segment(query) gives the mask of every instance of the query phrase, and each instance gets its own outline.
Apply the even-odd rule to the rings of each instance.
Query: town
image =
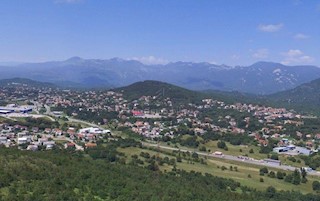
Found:
[[[125,94],[118,91],[107,90],[101,91],[84,91],[29,87],[30,86],[15,83],[1,88],[0,95],[2,102],[8,104],[0,107],[0,111],[3,123],[0,125],[1,139],[0,143],[6,146],[18,146],[28,150],[51,149],[61,142],[65,142],[62,147],[75,147],[80,150],[96,145],[96,141],[110,135],[112,130],[128,130],[147,139],[155,141],[161,140],[166,141],[180,139],[184,135],[195,136],[207,136],[211,133],[221,136],[228,135],[249,137],[251,142],[261,147],[268,147],[271,142],[276,144],[271,144],[271,150],[278,154],[297,155],[309,155],[318,151],[319,129],[307,130],[306,122],[313,120],[313,117],[305,117],[291,110],[244,103],[228,103],[210,98],[203,99],[195,103],[179,103],[164,96],[148,96],[144,95],[136,99],[128,100],[124,98]],[[17,123],[26,118],[31,119],[47,119],[40,127],[34,124],[30,127]],[[241,140],[236,145],[244,144]]]

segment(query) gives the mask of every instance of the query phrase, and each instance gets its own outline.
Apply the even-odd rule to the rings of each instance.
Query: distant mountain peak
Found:
[[[277,67],[286,67],[286,66],[280,63],[265,61],[260,61],[258,62],[257,62],[251,65],[251,67],[262,67],[266,68]]]
[[[120,62],[129,61],[124,59],[123,59],[119,57],[114,57],[109,60],[113,61]]]
[[[76,56],[70,58],[64,61],[69,62],[77,62],[85,60],[80,57]]]

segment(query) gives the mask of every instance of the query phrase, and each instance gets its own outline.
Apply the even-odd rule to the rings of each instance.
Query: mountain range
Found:
[[[88,88],[112,88],[124,86],[140,81],[147,80],[156,80],[169,83],[193,90],[206,90],[210,89],[228,91],[235,91],[258,94],[269,94],[295,88],[301,84],[309,82],[320,77],[320,68],[313,66],[286,66],[279,63],[267,62],[259,62],[249,66],[238,66],[234,67],[223,65],[217,65],[204,62],[199,63],[189,62],[173,62],[163,65],[146,65],[134,60],[127,60],[118,58],[114,58],[105,60],[95,59],[83,59],[79,57],[73,57],[64,61],[55,61],[39,63],[27,63],[10,66],[0,66],[0,79],[5,79],[15,77],[22,77],[44,82],[48,82],[65,87]]]

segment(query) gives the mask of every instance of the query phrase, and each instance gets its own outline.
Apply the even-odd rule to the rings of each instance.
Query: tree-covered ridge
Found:
[[[116,89],[116,91],[123,92],[126,99],[131,100],[139,99],[142,96],[153,96],[160,99],[161,98],[165,98],[170,97],[173,101],[182,103],[197,102],[201,101],[202,99],[206,97],[211,97],[208,95],[200,92],[194,91],[193,91],[163,82],[147,80],[148,81],[137,82],[129,86]]]
[[[212,176],[208,174],[204,175],[194,172],[188,172],[177,170],[168,173],[164,173],[133,165],[126,165],[116,159],[112,164],[107,158],[94,160],[80,153],[69,151],[54,150],[49,152],[25,152],[14,149],[0,148],[0,200],[109,200],[139,200],[143,201],[148,200],[203,200],[223,201],[232,200],[273,200],[320,200],[320,197],[313,195],[305,195],[295,192],[278,192],[272,187],[268,188],[266,192],[259,192],[242,186],[238,183],[232,180]],[[112,151],[107,146],[106,148],[100,147],[104,151]],[[233,192],[233,189],[239,189],[242,193]]]
[[[317,79],[310,82],[300,85],[297,87],[293,89],[280,92],[273,94],[268,96],[269,99],[279,104],[280,105],[281,104],[287,107],[289,107],[293,108],[298,111],[302,111],[306,112],[319,114],[319,110],[320,90],[320,79]]]

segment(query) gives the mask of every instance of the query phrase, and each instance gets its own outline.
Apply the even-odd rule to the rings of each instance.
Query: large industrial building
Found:
[[[312,154],[314,152],[311,150],[306,148],[293,145],[287,145],[289,146],[277,147],[273,148],[273,152],[280,154],[293,155],[307,155],[307,156]]]
[[[4,114],[17,113],[27,113],[32,112],[32,106],[18,106],[15,104],[10,104],[6,106],[0,106],[0,114]]]

